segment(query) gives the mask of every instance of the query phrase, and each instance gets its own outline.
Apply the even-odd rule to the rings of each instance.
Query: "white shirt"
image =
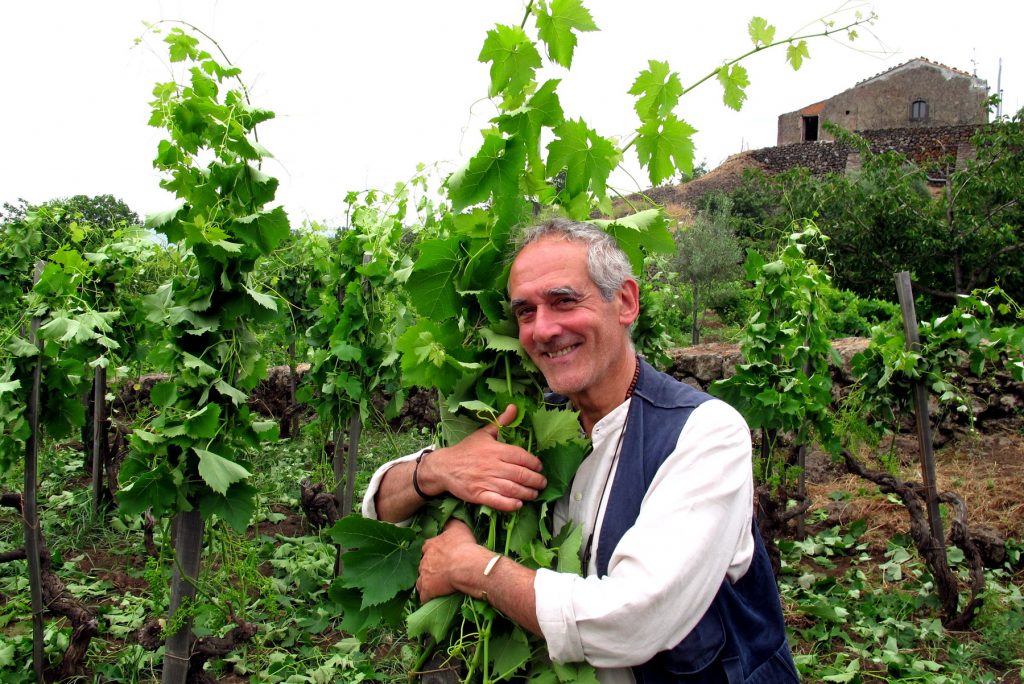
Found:
[[[744,575],[753,557],[754,545],[751,530],[753,499],[750,434],[741,416],[725,402],[711,399],[695,409],[680,434],[677,445],[656,474],[644,498],[636,523],[625,533],[610,557],[607,577],[595,576],[600,525],[614,476],[607,478],[630,402],[620,405],[596,424],[592,432],[593,450],[578,470],[568,497],[562,498],[555,510],[555,530],[568,518],[581,524],[585,541],[597,522],[587,578],[540,569],[534,581],[538,619],[552,660],[563,662],[587,661],[596,667],[602,684],[634,681],[629,667],[645,662],[658,652],[673,647],[691,631],[711,604],[725,576],[733,582]]]
[[[657,472],[644,498],[636,523],[623,535],[610,559],[606,578],[595,577],[600,521],[615,476],[607,477],[629,406],[626,401],[599,421],[592,431],[593,451],[578,468],[570,493],[556,504],[554,530],[570,519],[582,525],[584,543],[594,528],[594,545],[587,577],[538,569],[534,584],[538,620],[552,660],[563,662],[586,661],[597,668],[602,684],[634,682],[630,667],[647,661],[656,653],[676,645],[692,630],[713,600],[725,576],[734,582],[745,574],[754,552],[751,524],[753,501],[750,433],[741,416],[725,402],[710,399],[695,409],[681,432],[676,447]],[[418,452],[381,466],[372,477],[361,507],[365,517],[377,517],[374,499],[384,473],[395,463],[414,460]],[[609,490],[603,498],[600,492],[606,481]]]

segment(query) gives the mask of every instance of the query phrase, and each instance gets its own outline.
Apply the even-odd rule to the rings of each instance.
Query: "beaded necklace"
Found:
[[[595,513],[594,526],[589,534],[583,555],[581,568],[585,576],[587,575],[590,561],[597,522],[604,500],[610,478],[616,467],[625,433],[628,426],[629,412],[619,433],[611,461],[607,470],[601,492],[601,496]],[[631,382],[628,387],[623,402],[628,401],[634,393],[640,375],[640,358],[637,354],[634,373]]]

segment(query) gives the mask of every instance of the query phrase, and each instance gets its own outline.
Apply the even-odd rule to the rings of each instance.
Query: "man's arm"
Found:
[[[421,601],[426,602],[433,598],[457,592],[486,600],[500,612],[521,626],[537,635],[542,635],[536,612],[536,600],[533,585],[536,572],[502,555],[495,561],[496,553],[476,543],[470,528],[458,520],[451,520],[441,534],[425,542],[416,585]]]
[[[424,454],[418,462],[406,461],[395,464],[384,474],[374,498],[377,516],[380,520],[396,522],[408,519],[425,503],[413,485],[414,474],[421,491],[429,497],[447,492],[464,501],[489,506],[497,510],[508,512],[518,510],[526,500],[533,500],[546,485],[546,480],[540,472],[541,464],[539,459],[522,448],[497,441],[499,427],[508,425],[515,419],[516,407],[511,404],[499,417],[496,424],[489,424],[452,446]]]

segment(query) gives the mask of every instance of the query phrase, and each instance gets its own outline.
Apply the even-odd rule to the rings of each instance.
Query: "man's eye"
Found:
[[[534,311],[532,308],[522,308],[515,311],[515,316],[517,320],[521,321],[529,319],[532,315]]]

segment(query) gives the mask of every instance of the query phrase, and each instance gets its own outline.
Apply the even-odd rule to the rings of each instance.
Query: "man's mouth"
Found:
[[[573,344],[550,352],[543,352],[544,356],[551,359],[554,359],[562,357],[570,353],[580,346],[579,344]]]

